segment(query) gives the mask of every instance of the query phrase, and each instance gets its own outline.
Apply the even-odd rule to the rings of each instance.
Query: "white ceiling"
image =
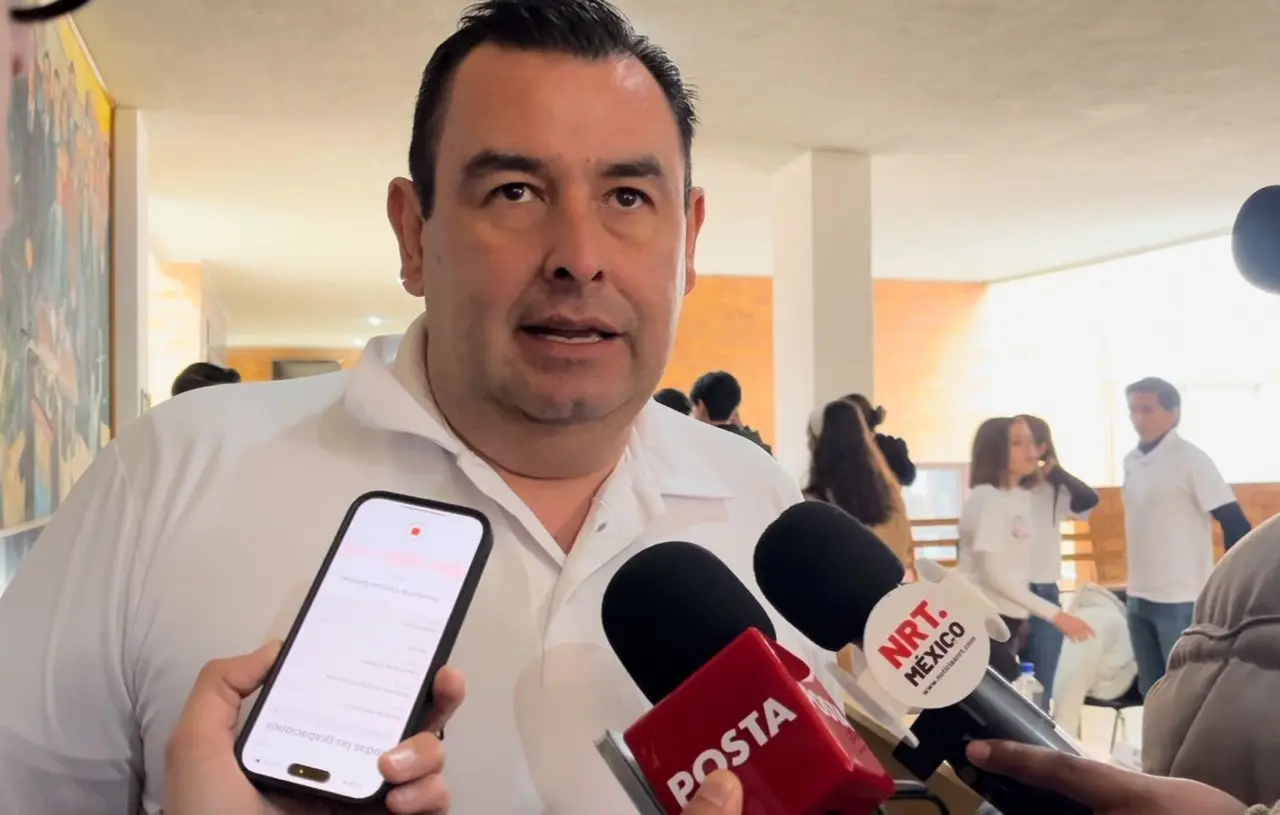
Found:
[[[694,173],[705,166],[714,222],[718,179],[735,167],[764,174],[800,149],[829,146],[874,154],[874,266],[879,277],[990,279],[1033,273],[1224,232],[1246,194],[1280,178],[1280,47],[1280,5],[1272,0],[809,0],[623,0],[637,26],[669,48],[701,92],[703,121]],[[168,259],[210,262],[233,321],[290,302],[294,310],[414,308],[396,291],[394,246],[383,216],[385,183],[403,171],[413,99],[425,59],[452,27],[463,2],[442,0],[96,0],[77,20],[110,89],[121,104],[146,110],[151,146],[152,225],[158,251]],[[745,189],[740,181],[719,183],[727,196]],[[735,201],[738,210],[767,204]]]

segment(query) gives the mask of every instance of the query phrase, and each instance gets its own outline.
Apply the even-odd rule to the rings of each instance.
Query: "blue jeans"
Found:
[[[1180,636],[1192,624],[1194,603],[1161,603],[1130,597],[1127,602],[1129,631],[1139,671],[1139,688],[1144,697],[1156,682],[1163,677],[1171,650]]]
[[[1050,622],[1032,616],[1029,624],[1028,641],[1028,657],[1035,667],[1035,677],[1044,689],[1044,700],[1046,707],[1051,699],[1054,678],[1059,659],[1064,638],[1060,631]],[[1031,584],[1030,588],[1036,595],[1060,606],[1060,591],[1056,582],[1046,584]]]

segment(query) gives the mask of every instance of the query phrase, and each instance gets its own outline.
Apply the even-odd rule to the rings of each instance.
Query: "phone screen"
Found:
[[[379,756],[399,743],[413,713],[453,610],[486,534],[483,523],[475,517],[374,496],[358,503],[283,655],[274,679],[258,701],[250,732],[243,737],[240,758],[245,769],[260,776],[361,801],[374,796],[384,783],[376,764]]]

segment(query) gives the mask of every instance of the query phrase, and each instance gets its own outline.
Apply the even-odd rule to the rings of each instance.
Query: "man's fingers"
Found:
[[[694,798],[683,811],[682,815],[741,815],[743,803],[743,792],[740,782],[733,773],[725,770],[720,770],[713,773],[703,782]]]
[[[441,668],[437,674],[432,687],[432,704],[422,729],[435,732],[443,729],[448,720],[464,701],[466,690],[465,679],[462,672],[447,666]]]
[[[1005,741],[972,742],[967,749],[968,758],[979,768],[1017,779],[1033,786],[1061,794],[1095,809],[1117,808],[1126,804],[1133,789],[1132,773],[1101,763],[1041,748]]]
[[[274,640],[247,655],[211,661],[200,671],[190,696],[184,716],[187,720],[235,727],[241,701],[261,685],[279,653],[280,643]]]
[[[393,784],[403,784],[435,774],[439,774],[444,767],[445,751],[440,741],[433,733],[423,732],[411,737],[379,758],[378,767],[386,780]]]
[[[440,814],[447,813],[451,804],[449,791],[443,776],[437,774],[420,779],[405,785],[393,788],[387,795],[386,806],[388,810],[396,815],[419,815],[423,813]]]
[[[206,744],[211,740],[215,745],[230,740],[238,719],[240,706],[243,699],[259,687],[272,667],[280,649],[280,643],[274,640],[253,652],[242,656],[211,661],[200,672],[170,742],[170,749],[183,749],[189,741],[191,746]]]

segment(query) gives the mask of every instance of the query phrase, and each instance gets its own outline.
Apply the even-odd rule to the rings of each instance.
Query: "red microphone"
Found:
[[[663,543],[645,550],[620,568],[605,591],[602,614],[606,635],[627,671],[656,706],[621,734],[608,733],[596,745],[641,812],[647,815],[679,815],[706,777],[717,769],[732,769],[744,785],[744,815],[867,815],[894,794],[894,784],[805,662],[775,643],[772,622],[756,600],[724,564],[703,548],[687,543]]]

